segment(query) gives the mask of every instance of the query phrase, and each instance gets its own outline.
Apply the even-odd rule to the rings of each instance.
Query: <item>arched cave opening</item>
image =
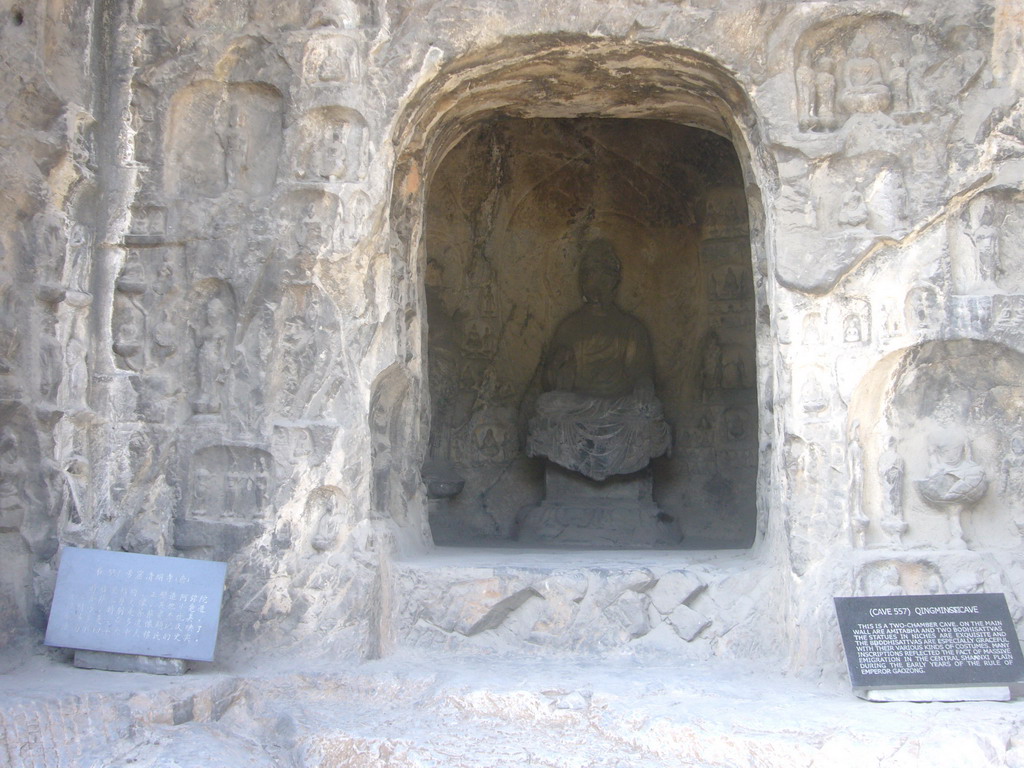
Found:
[[[740,548],[752,546],[755,532],[758,431],[754,283],[747,207],[741,163],[731,142],[717,133],[669,121],[650,119],[496,117],[473,128],[449,151],[428,180],[425,222],[427,346],[431,428],[423,478],[428,490],[430,529],[436,544],[620,548]],[[601,251],[617,319],[611,332],[584,279],[594,249]],[[601,390],[609,380],[628,380],[639,391],[649,372],[654,398]]]

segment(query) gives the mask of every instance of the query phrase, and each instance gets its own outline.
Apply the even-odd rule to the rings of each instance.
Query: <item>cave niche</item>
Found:
[[[527,455],[527,428],[543,386],[540,368],[558,323],[582,304],[578,273],[582,245],[597,238],[611,242],[622,265],[616,303],[646,325],[653,349],[656,391],[672,433],[671,453],[654,459],[639,480],[652,486],[660,527],[659,548],[748,548],[754,540],[758,431],[754,285],[747,208],[740,162],[731,141],[709,131],[661,120],[589,118],[500,118],[479,124],[448,152],[428,182],[425,226],[428,372],[431,428],[423,477],[427,488],[432,536],[439,545],[516,545],[524,515],[545,499],[546,459]],[[636,543],[626,540],[610,544],[629,548]],[[613,478],[606,493],[615,494]]]

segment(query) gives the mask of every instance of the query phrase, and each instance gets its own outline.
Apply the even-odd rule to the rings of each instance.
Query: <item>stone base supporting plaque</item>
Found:
[[[184,675],[187,670],[186,660],[169,658],[85,650],[76,650],[74,660],[74,666],[86,669],[95,669],[122,672],[139,672],[151,674],[172,675]]]
[[[1013,698],[1010,688],[1006,686],[971,686],[967,687],[945,687],[941,688],[931,687],[891,689],[860,689],[855,691],[858,697],[873,702],[932,702],[1009,701]]]
[[[545,544],[572,547],[647,548],[678,545],[679,535],[673,524],[666,522],[652,496],[652,481],[650,468],[628,475],[611,477],[599,483],[548,461],[545,475],[546,497],[539,505],[526,511],[520,521],[518,541],[528,544]]]

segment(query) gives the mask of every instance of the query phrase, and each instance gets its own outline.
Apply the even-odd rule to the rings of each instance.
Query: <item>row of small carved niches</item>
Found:
[[[233,191],[252,199],[268,195],[278,181],[306,181],[318,183],[358,183],[366,180],[369,161],[368,123],[366,117],[348,105],[322,104],[296,114],[294,105],[289,109],[281,92],[265,83],[230,83],[203,81],[185,87],[172,98],[167,118],[166,153],[162,161],[165,194],[172,198],[191,197],[218,198]]]
[[[321,422],[290,422],[271,425],[269,440],[248,438],[213,421],[201,421],[174,428],[138,422],[117,424],[112,433],[111,500],[118,508],[133,510],[125,535],[135,551],[151,551],[170,545],[183,552],[198,550],[204,556],[227,559],[278,524],[278,510],[295,508],[297,497],[316,496],[314,489],[323,484],[330,469],[328,461],[338,426]],[[346,488],[355,489],[359,477],[349,468],[341,479]],[[84,494],[88,476],[87,471],[75,488]]]
[[[798,124],[801,131],[829,132],[838,130],[858,115],[887,115],[896,123],[904,126],[932,122],[975,87],[990,85],[993,77],[987,69],[988,29],[960,25],[949,27],[913,25],[889,14],[874,16],[848,16],[819,23],[802,32],[794,52],[794,78],[797,98]]]
[[[863,362],[881,350],[891,350],[932,338],[984,334],[1004,340],[1014,340],[1020,333],[1014,320],[1023,309],[1021,296],[1008,294],[973,296],[948,295],[949,287],[940,275],[929,280],[918,281],[906,287],[894,286],[880,297],[841,294],[818,300],[795,296],[789,307],[777,307],[774,321],[774,337],[785,350],[799,349],[801,355],[819,358],[823,361],[844,359]]]
[[[118,368],[139,375],[134,400],[134,418],[157,423],[179,423],[193,416],[221,420],[243,431],[258,431],[268,416],[314,420],[332,416],[344,401],[351,375],[340,339],[339,310],[329,295],[311,280],[287,280],[287,262],[272,267],[257,263],[229,278],[216,259],[201,256],[196,267],[190,262],[196,255],[183,247],[129,248],[123,270],[116,283],[112,324],[113,351]]]
[[[181,5],[160,0],[145,0],[133,6],[132,15],[139,37],[134,60],[135,67],[147,67],[166,59],[171,52],[191,49],[202,35],[230,40],[235,39],[257,45],[274,36],[284,37],[301,34],[324,33],[345,33],[372,36],[381,26],[380,12],[372,3],[356,0],[241,0],[229,4],[215,3],[192,3],[183,10]]]
[[[749,235],[744,232],[740,237],[705,239],[699,245],[699,259],[704,278],[706,325],[699,351],[699,362],[693,366],[699,378],[699,390],[703,401],[746,405],[752,400],[756,381],[756,355],[754,331],[755,315],[755,293],[752,273]]]
[[[178,456],[167,477],[175,492],[175,503],[162,508],[170,518],[162,521],[174,550],[187,556],[221,560],[241,559],[246,566],[229,570],[228,587],[234,599],[226,607],[226,622],[252,637],[252,625],[286,612],[299,621],[315,616],[317,627],[350,621],[347,614],[330,615],[347,594],[360,593],[355,605],[364,605],[372,597],[365,591],[367,574],[358,553],[374,547],[379,543],[364,525],[367,506],[359,501],[361,471],[351,463],[339,474],[329,461],[338,429],[328,424],[281,422],[273,425],[269,441],[225,440],[209,422],[189,427],[180,434]],[[149,506],[145,514],[159,514],[159,508]]]
[[[235,260],[273,257],[277,260],[307,259],[306,269],[320,258],[336,261],[355,248],[368,233],[372,203],[366,192],[358,187],[339,194],[314,185],[280,185],[271,198],[263,203],[245,203],[236,199],[222,204],[198,199],[172,201],[170,205],[135,204],[131,207],[129,228],[125,236],[125,245],[132,247],[150,247],[164,245],[184,245],[197,263],[207,259],[215,259],[219,265],[206,268],[227,271]]]
[[[782,345],[794,343],[808,349],[840,346],[856,353],[859,347],[893,348],[938,336],[1012,334],[1011,321],[1019,287],[1016,275],[1022,265],[1021,248],[1009,234],[1019,224],[1023,214],[1018,193],[988,190],[952,207],[922,230],[918,238],[879,250],[854,273],[844,279],[843,288],[821,301],[784,294],[775,314],[775,334]]]
[[[194,38],[173,12],[165,17],[158,9],[142,9],[138,16],[142,44],[135,49],[136,66],[131,102],[134,160],[139,181],[126,243],[132,245],[184,243],[194,265],[206,258],[232,276],[256,262],[288,261],[285,279],[309,280],[318,258],[340,259],[353,250],[366,236],[372,205],[369,193],[369,123],[360,105],[370,104],[365,69],[367,13],[353,6],[325,8],[275,27],[270,36],[239,34],[245,26],[266,21],[264,16],[219,14],[202,33],[217,42],[200,52],[171,43]],[[284,6],[270,14],[275,18],[291,18]],[[187,61],[188,75],[181,71],[181,61]],[[312,16],[323,20],[305,27]]]
[[[851,569],[852,583],[844,585],[839,592],[864,596],[889,595],[966,594],[982,592],[1004,593],[1012,597],[1008,601],[1014,621],[1019,623],[1024,617],[1024,607],[1013,596],[1017,594],[1012,585],[1020,583],[1024,564],[1018,555],[1011,553],[1000,553],[996,555],[946,551],[940,553],[876,554],[868,552],[858,553]]]
[[[775,322],[775,337],[781,345],[775,397],[777,402],[794,404],[794,414],[804,420],[828,419],[830,414],[848,404],[863,376],[880,361],[880,353],[913,347],[934,338],[987,338],[1007,345],[1007,352],[1024,347],[1024,296],[1000,294],[984,296],[944,296],[941,288],[928,282],[909,287],[902,302],[887,299],[875,300],[857,296],[838,296],[828,301],[805,304],[798,301],[794,310],[780,311]],[[795,364],[797,352],[801,361]]]
[[[142,45],[135,48],[136,66],[130,105],[134,163],[140,168],[142,195],[149,200],[165,189],[168,194],[191,192],[215,198],[229,188],[240,188],[250,195],[259,195],[271,177],[347,182],[360,181],[366,174],[368,116],[375,111],[376,94],[369,89],[366,67],[369,46],[363,30],[326,26],[313,29],[278,33],[267,37],[246,35],[218,37],[210,30],[204,30],[214,43],[200,51],[169,48],[166,29],[140,28],[141,40],[156,44],[153,51]],[[182,179],[174,165],[195,160]],[[279,167],[282,156],[292,159],[289,167]]]
[[[779,223],[789,235],[793,252],[780,260],[780,275],[789,285],[816,290],[831,288],[880,237],[901,238],[938,213],[946,199],[974,180],[962,172],[980,159],[985,137],[982,123],[968,141],[958,141],[956,132],[964,130],[962,110],[981,98],[990,112],[1002,104],[987,66],[985,33],[967,27],[913,26],[892,16],[858,16],[835,19],[812,26],[801,35],[794,52],[793,126],[799,130],[777,137],[780,143],[799,148],[801,155],[782,168],[787,190],[778,206]],[[815,259],[823,251],[831,253],[829,260]]]
[[[366,122],[340,106],[315,110],[298,124],[303,138],[297,147],[281,141],[279,113],[269,120],[265,114],[253,119],[212,114],[189,115],[187,125],[202,126],[201,135],[189,135],[171,143],[166,165],[161,166],[167,180],[166,189],[148,189],[143,183],[133,203],[126,244],[142,244],[230,238],[247,228],[270,230],[315,218],[324,228],[327,240],[321,247],[338,256],[354,247],[366,236],[371,210],[366,173],[368,162]],[[279,172],[280,157],[290,157],[294,167],[291,177]],[[224,104],[199,104],[199,112],[218,110]],[[256,91],[246,96],[266,100],[266,95]],[[218,120],[226,125],[224,136],[218,133]]]

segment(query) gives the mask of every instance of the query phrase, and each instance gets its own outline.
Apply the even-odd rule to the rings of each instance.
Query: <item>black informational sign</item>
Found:
[[[1003,685],[1024,680],[1024,660],[1004,594],[972,594],[968,595],[947,595],[834,598],[840,628],[853,688],[866,689]]]

